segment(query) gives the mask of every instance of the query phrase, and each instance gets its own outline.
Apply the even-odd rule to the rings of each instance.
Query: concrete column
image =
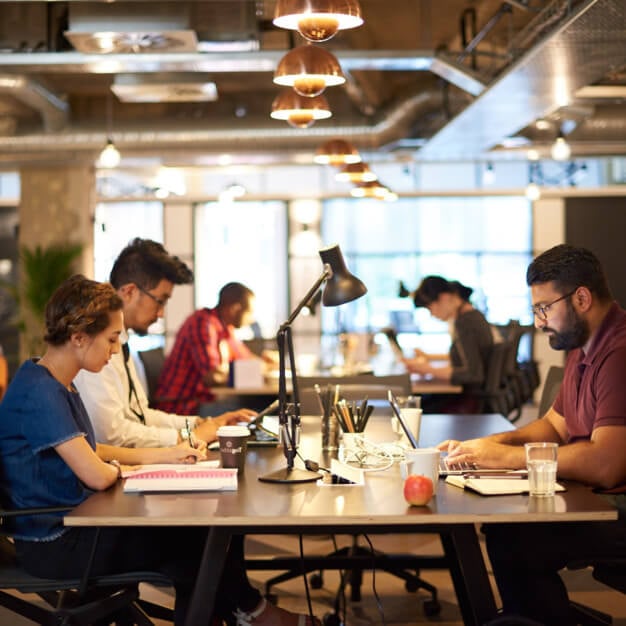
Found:
[[[75,264],[74,271],[93,277],[93,222],[96,196],[95,185],[95,172],[92,164],[84,165],[46,165],[23,166],[20,171],[21,181],[21,197],[19,205],[19,242],[20,250],[25,247],[32,250],[37,246],[46,248],[54,244],[80,244],[82,248],[81,256]],[[22,309],[21,313],[26,324],[26,329],[21,341],[20,356],[26,358],[42,349],[42,333],[41,322]],[[20,285],[23,285],[23,268],[20,266]]]

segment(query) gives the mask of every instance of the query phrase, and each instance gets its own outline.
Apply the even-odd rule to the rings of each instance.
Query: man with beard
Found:
[[[620,521],[577,524],[492,524],[483,526],[489,556],[503,603],[503,614],[520,616],[547,625],[566,626],[577,622],[571,614],[567,591],[557,572],[572,561],[592,563],[597,558],[619,556],[626,558],[626,424],[626,312],[612,299],[602,267],[593,253],[586,249],[569,245],[559,245],[538,256],[528,267],[527,282],[531,290],[536,327],[548,335],[551,348],[568,351],[563,383],[553,405],[543,417],[517,430],[470,441],[444,441],[438,448],[448,451],[450,462],[472,462],[484,467],[525,468],[524,442],[537,441],[558,442],[558,477],[587,483],[604,493],[620,510]]]
[[[97,441],[104,444],[128,447],[168,447],[189,439],[200,441],[210,442],[216,439],[216,430],[221,425],[246,421],[255,413],[247,409],[223,414],[213,419],[202,419],[197,416],[190,417],[149,408],[145,393],[137,375],[133,361],[129,356],[126,331],[131,330],[139,334],[146,334],[150,325],[163,316],[165,307],[172,294],[175,285],[192,283],[193,274],[186,264],[177,257],[169,254],[159,242],[137,238],[121,251],[111,270],[110,281],[122,301],[125,331],[121,338],[122,348],[99,373],[94,373],[81,370],[74,381],[94,428]]]

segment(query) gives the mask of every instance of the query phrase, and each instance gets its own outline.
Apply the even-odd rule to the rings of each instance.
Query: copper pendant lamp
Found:
[[[360,162],[345,165],[335,176],[336,180],[355,183],[369,182],[377,180],[377,176],[366,163]]]
[[[361,161],[361,156],[355,147],[347,141],[342,139],[332,139],[322,144],[317,150],[313,158],[314,162],[319,164],[339,166],[351,163],[357,163]]]
[[[278,0],[276,6],[273,22],[277,27],[298,31],[303,37],[312,42],[320,42],[328,40],[340,30],[358,27],[363,23],[361,12],[358,0]]]
[[[378,181],[370,181],[368,182],[361,183],[354,187],[350,192],[353,197],[360,198],[366,198],[385,199],[390,192],[389,189]]]
[[[280,85],[292,87],[300,96],[313,97],[320,95],[326,87],[343,84],[346,79],[336,58],[329,52],[319,47],[308,44],[293,49],[281,59],[275,72],[273,82]]]
[[[325,97],[320,95],[312,98],[303,97],[289,89],[281,92],[275,99],[272,105],[272,111],[270,115],[274,119],[285,120],[292,126],[298,128],[308,128],[317,120],[330,118],[332,114],[327,101]]]

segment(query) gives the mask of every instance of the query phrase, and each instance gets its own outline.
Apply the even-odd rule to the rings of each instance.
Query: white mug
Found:
[[[428,476],[433,481],[433,494],[436,494],[439,475],[439,462],[441,454],[437,448],[419,448],[417,449],[407,449],[405,452],[405,460],[400,463],[401,476],[405,479],[412,474]]]

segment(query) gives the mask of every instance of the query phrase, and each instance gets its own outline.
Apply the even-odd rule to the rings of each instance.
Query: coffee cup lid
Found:
[[[247,426],[235,425],[223,425],[218,428],[217,432],[217,436],[241,436],[246,437],[250,435],[250,431]]]

